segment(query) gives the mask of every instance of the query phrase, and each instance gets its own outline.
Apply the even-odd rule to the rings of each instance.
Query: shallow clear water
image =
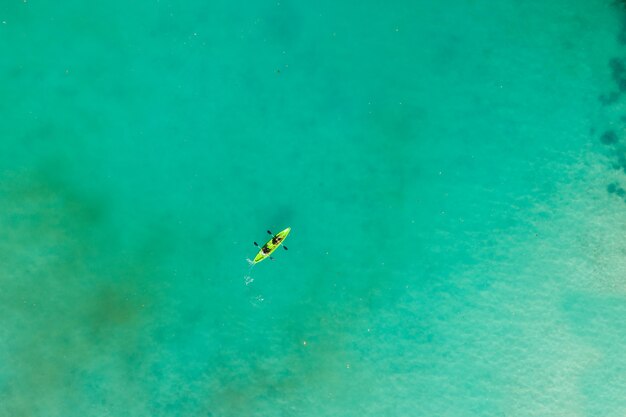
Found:
[[[161,1],[45,2],[28,0],[0,4],[0,327],[0,416],[622,416],[626,411],[626,259],[625,155],[626,77],[626,10],[607,0],[568,2],[415,1],[342,3]],[[290,225],[286,251],[250,270],[245,260],[257,253],[252,243]]]

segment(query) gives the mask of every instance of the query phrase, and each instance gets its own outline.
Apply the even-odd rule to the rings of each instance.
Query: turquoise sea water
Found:
[[[623,416],[626,412],[626,137],[626,10],[609,0],[502,2],[484,0],[359,2],[109,0],[105,2],[2,0],[0,10],[0,417],[131,416]],[[245,260],[257,252],[252,242],[291,225],[286,250],[250,270]]]

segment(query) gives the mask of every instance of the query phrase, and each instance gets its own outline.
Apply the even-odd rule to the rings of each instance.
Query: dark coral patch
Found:
[[[612,194],[613,192],[614,194],[617,188],[617,184],[616,183],[612,183],[607,186],[607,191]]]
[[[618,58],[612,58],[609,63],[612,72],[612,76],[620,92],[626,91],[626,66],[623,60]]]
[[[614,104],[619,98],[619,93],[615,92],[613,92],[609,94],[601,94],[598,98],[602,104],[606,106],[612,104]]]
[[[612,145],[618,142],[618,137],[615,131],[611,130],[609,130],[602,134],[602,135],[600,139],[603,144],[608,145]]]
[[[607,192],[611,194],[614,194],[622,198],[626,197],[626,189],[625,189],[618,184],[616,183],[612,183],[607,186]]]

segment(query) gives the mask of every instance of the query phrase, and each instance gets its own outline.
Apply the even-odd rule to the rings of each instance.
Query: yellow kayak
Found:
[[[282,244],[284,240],[290,232],[291,228],[289,227],[272,236],[272,238],[263,245],[254,259],[253,264],[260,262],[267,258],[271,258],[271,254]],[[260,246],[255,242],[254,242],[255,246]],[[272,234],[269,230],[268,234]],[[287,250],[286,246],[283,247]]]

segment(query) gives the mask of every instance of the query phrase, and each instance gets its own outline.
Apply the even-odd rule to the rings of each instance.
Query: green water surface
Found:
[[[87,2],[83,1],[1,0],[0,7],[0,417],[146,416],[216,417],[621,416],[626,415],[626,138],[626,10],[609,0],[563,1],[414,0],[337,2],[155,0]],[[252,242],[289,226],[288,250],[250,269],[245,260],[257,254]]]

